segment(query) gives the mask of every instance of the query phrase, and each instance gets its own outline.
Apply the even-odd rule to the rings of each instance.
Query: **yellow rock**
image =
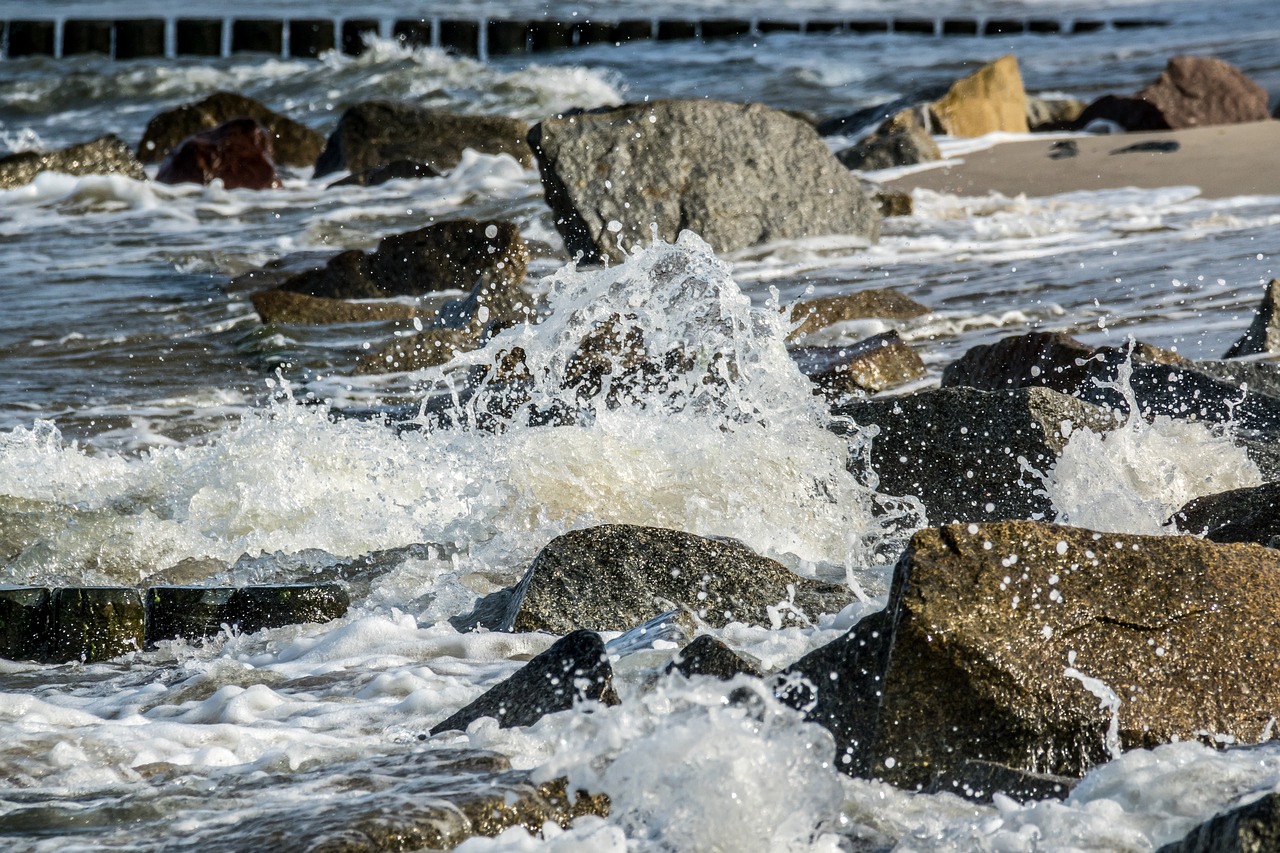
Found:
[[[975,137],[998,131],[1025,133],[1029,131],[1027,119],[1027,100],[1016,58],[1010,54],[984,66],[972,74],[956,82],[944,97],[932,105],[933,116],[944,132],[955,137]]]

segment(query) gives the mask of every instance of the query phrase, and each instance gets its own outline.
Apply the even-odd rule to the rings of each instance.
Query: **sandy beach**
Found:
[[[1280,172],[1274,168],[1274,153],[1280,145],[1280,121],[1262,122],[1171,131],[1023,140],[1004,143],[951,160],[941,165],[887,182],[888,187],[904,190],[920,188],[963,195],[985,195],[993,191],[1005,195],[1049,196],[1065,192],[1127,187],[1150,188],[1187,185],[1198,186],[1205,198],[1280,194]]]

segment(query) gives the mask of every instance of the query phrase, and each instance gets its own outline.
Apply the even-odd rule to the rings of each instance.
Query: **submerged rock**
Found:
[[[441,172],[426,163],[408,159],[394,161],[357,173],[329,184],[329,188],[348,186],[374,186],[383,184],[393,180],[421,180],[440,176]]]
[[[323,146],[324,138],[322,134],[294,120],[273,111],[254,99],[236,93],[220,91],[198,102],[184,105],[159,113],[149,121],[138,147],[137,157],[143,163],[161,162],[170,151],[187,138],[238,118],[251,118],[265,129],[271,141],[274,161],[285,166],[308,167],[314,164]]]
[[[1280,483],[1271,482],[1259,486],[1237,489],[1194,499],[1181,508],[1170,520],[1181,532],[1202,536],[1214,542],[1251,542],[1270,547],[1280,547]]]
[[[273,160],[271,139],[266,129],[249,117],[229,121],[214,128],[187,137],[171,150],[159,167],[155,180],[167,184],[194,183],[206,185],[219,179],[226,189],[264,189],[279,188],[282,184]]]
[[[986,65],[954,84],[947,94],[932,104],[931,109],[938,126],[947,134],[957,137],[976,137],[999,131],[1024,134],[1029,131],[1027,120],[1028,105],[1016,57],[1008,55]]]
[[[917,532],[897,566],[888,608],[880,618],[877,642],[860,655],[846,655],[854,669],[832,669],[834,679],[819,666],[796,664],[814,684],[861,685],[846,709],[837,702],[817,706],[810,716],[831,728],[848,768],[910,788],[961,777],[967,761],[988,761],[1027,772],[1077,777],[1124,750],[1212,735],[1249,743],[1269,735],[1268,721],[1280,713],[1280,662],[1270,650],[1280,645],[1280,630],[1273,617],[1280,602],[1280,554],[1254,545],[1219,545],[1188,537],[1110,534],[1032,522],[950,525]],[[849,636],[868,635],[860,622]]]
[[[721,253],[775,240],[826,235],[845,235],[875,241],[880,216],[869,196],[824,145],[812,126],[790,115],[760,105],[701,100],[666,100],[556,117],[535,125],[528,138],[540,166],[546,197],[570,255],[581,252],[588,261],[624,259],[627,246],[648,244],[655,237],[672,242],[683,229],[693,230]]]
[[[418,310],[415,306],[397,302],[363,302],[314,296],[278,289],[256,292],[250,297],[255,310],[264,324],[274,323],[312,325],[398,320],[410,320],[417,315]]]
[[[368,101],[346,110],[315,163],[315,177],[343,170],[356,174],[398,161],[411,160],[422,163],[439,172],[450,170],[460,162],[463,151],[469,148],[484,154],[508,154],[527,167],[532,165],[532,156],[527,143],[528,124],[518,119],[500,116],[468,115],[424,108],[408,103],[389,101]]]
[[[1280,279],[1272,279],[1266,287],[1264,296],[1247,331],[1227,352],[1224,357],[1230,359],[1248,355],[1280,352],[1280,312],[1276,312],[1280,304]]]
[[[853,593],[843,585],[802,578],[775,561],[759,555],[735,540],[710,539],[679,531],[628,525],[606,525],[569,532],[553,540],[540,552],[517,587],[497,593],[478,603],[475,613],[453,621],[460,628],[480,622],[492,630],[541,631],[562,634],[581,628],[596,630],[625,630],[670,610],[685,606],[707,624],[720,628],[733,620],[754,625],[808,624],[822,614],[837,612],[855,600]]]
[[[120,174],[132,179],[141,181],[146,179],[145,171],[126,143],[114,134],[108,134],[97,139],[51,152],[25,151],[0,157],[0,189],[9,189],[30,183],[39,173],[47,171],[78,176],[97,174]]]
[[[612,686],[612,670],[603,640],[593,631],[580,630],[572,632],[535,657],[524,667],[430,730],[432,735],[452,730],[465,730],[470,723],[483,717],[495,718],[502,728],[532,725],[547,714],[570,709],[578,702],[595,701],[611,705],[619,703]]]
[[[877,289],[873,288],[852,293],[819,297],[796,303],[791,309],[791,319],[799,325],[787,336],[790,342],[835,324],[860,319],[879,319],[902,320],[915,318],[929,314],[930,308],[891,288]]]
[[[1170,59],[1166,68],[1156,81],[1139,91],[1135,97],[1150,103],[1159,110],[1171,129],[1269,120],[1270,115],[1268,107],[1269,99],[1267,91],[1228,63],[1212,57],[1178,56]]]
[[[834,398],[852,394],[875,393],[902,385],[923,376],[926,371],[923,361],[913,348],[901,340],[896,331],[890,331],[847,346],[807,347],[792,347],[788,350],[802,372],[824,393]]]
[[[848,418],[863,427],[875,425],[880,433],[871,444],[870,465],[879,479],[878,490],[887,495],[919,497],[932,521],[977,521],[1022,518],[1052,518],[1053,504],[1022,462],[1038,471],[1049,471],[1073,431],[1085,427],[1099,432],[1115,425],[1113,416],[1101,408],[1042,387],[989,392],[966,388],[946,388],[920,392],[906,397],[853,401],[832,409],[837,418]],[[837,421],[836,431],[848,429]]]
[[[757,664],[750,662],[735,652],[722,642],[709,635],[704,634],[697,637],[677,653],[665,669],[667,673],[679,673],[685,677],[708,676],[723,680],[730,680],[740,674],[761,677],[762,673]]]
[[[943,155],[927,129],[917,123],[907,123],[888,130],[877,131],[854,145],[837,153],[838,160],[849,169],[868,171],[911,165],[939,160]]]
[[[1198,826],[1180,841],[1162,846],[1156,853],[1269,853],[1280,849],[1280,793],[1271,792],[1248,804],[1218,815]]]

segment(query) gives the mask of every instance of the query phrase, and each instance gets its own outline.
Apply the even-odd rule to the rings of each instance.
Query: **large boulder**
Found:
[[[9,189],[28,184],[41,172],[49,171],[78,176],[94,174],[120,174],[138,181],[147,179],[143,167],[125,142],[112,133],[90,141],[51,152],[25,151],[0,157],[0,189]]]
[[[816,685],[817,701],[809,715],[833,730],[844,767],[909,787],[929,786],[963,772],[966,761],[987,761],[1030,772],[1076,777],[1125,750],[1202,737],[1252,743],[1270,735],[1270,721],[1280,714],[1280,626],[1273,617],[1280,604],[1280,553],[1253,545],[1219,545],[1191,537],[1112,534],[1032,522],[950,525],[918,532],[897,565],[888,607],[870,627],[855,626],[837,654],[820,649],[791,668]],[[851,638],[862,638],[866,645],[851,648]],[[824,669],[832,661],[853,667]]]
[[[238,118],[186,138],[170,151],[160,166],[156,176],[158,182],[170,184],[189,183],[207,184],[219,179],[226,189],[270,189],[282,186],[273,158],[271,138],[266,129],[250,118]]]
[[[233,92],[219,91],[199,102],[184,105],[159,113],[149,121],[137,150],[138,158],[142,163],[161,162],[174,147],[187,138],[203,131],[210,130],[236,118],[251,118],[264,128],[271,140],[275,163],[295,167],[309,167],[315,163],[325,141],[322,134],[294,120],[273,111],[254,99]]]
[[[933,103],[931,109],[937,124],[945,133],[957,137],[976,137],[999,131],[1018,133],[1029,132],[1027,99],[1016,58],[1010,54],[982,67],[954,84],[945,96]]]
[[[930,308],[891,288],[872,288],[852,293],[817,297],[796,303],[791,308],[791,320],[799,325],[787,336],[790,342],[832,325],[853,320],[872,319],[904,320],[920,317],[930,313]]]
[[[1241,488],[1194,499],[1181,508],[1170,520],[1180,531],[1204,537],[1215,542],[1251,542],[1270,547],[1280,546],[1280,483],[1273,482],[1254,487]]]
[[[1085,427],[1099,432],[1114,425],[1113,415],[1100,408],[1043,387],[988,392],[967,388],[945,388],[920,392],[909,396],[851,401],[834,408],[836,431],[847,431],[845,418],[862,427],[875,426],[879,430],[870,447],[870,466],[878,478],[880,492],[891,495],[918,497],[932,521],[977,521],[1052,517],[1055,509],[1035,478],[1027,473],[1024,463],[1039,471],[1049,471],[1074,431]]]
[[[429,109],[395,101],[369,101],[350,107],[343,115],[315,163],[315,177],[343,170],[356,174],[401,160],[417,161],[439,172],[450,170],[460,162],[463,151],[469,148],[484,154],[509,154],[526,167],[532,165],[532,157],[527,142],[528,124],[518,119],[500,116],[468,115]]]
[[[1280,314],[1277,310],[1280,305],[1280,279],[1272,279],[1266,287],[1263,298],[1256,310],[1253,320],[1245,333],[1227,352],[1224,357],[1228,359],[1249,355],[1280,352]]]
[[[655,237],[672,242],[682,230],[691,229],[721,253],[775,240],[825,235],[846,235],[873,241],[878,237],[879,212],[853,175],[835,159],[810,125],[790,115],[759,105],[703,100],[665,100],[552,118],[535,126],[528,136],[540,166],[546,197],[570,255],[581,252],[588,261],[625,258],[624,246],[647,244]]]
[[[1178,56],[1170,59],[1165,70],[1156,81],[1139,91],[1135,96],[1156,106],[1172,129],[1269,120],[1268,92],[1227,62],[1211,57]]]
[[[838,612],[856,599],[845,585],[802,578],[775,561],[759,555],[735,540],[706,538],[679,531],[628,525],[604,525],[571,532],[556,538],[541,551],[517,586],[481,599],[474,613],[452,621],[458,627],[484,626],[494,630],[541,631],[562,634],[581,628],[601,631],[629,629],[669,610],[688,608],[707,624],[719,628],[733,621],[756,625],[808,624],[822,614]]]
[[[1101,127],[1109,129],[1114,128],[1132,132],[1169,130],[1170,126],[1160,109],[1150,102],[1136,97],[1109,95],[1103,95],[1092,102],[1079,114],[1067,130],[1095,130]]]

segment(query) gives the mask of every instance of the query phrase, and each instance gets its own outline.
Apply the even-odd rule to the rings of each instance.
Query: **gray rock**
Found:
[[[603,640],[594,631],[580,630],[567,634],[509,678],[499,683],[472,702],[431,729],[431,734],[454,730],[465,730],[470,723],[483,717],[495,718],[502,728],[532,725],[547,714],[570,709],[580,701],[598,701],[608,704],[618,704],[612,685],[612,672]]]
[[[526,166],[532,166],[532,157],[526,140],[528,125],[521,120],[502,116],[467,115],[423,108],[407,103],[388,101],[371,101],[355,105],[345,112],[316,162],[314,175],[318,177],[345,169],[356,174],[401,160],[419,161],[439,172],[449,171],[459,162],[463,151],[468,148],[484,154],[509,154]]]
[[[1274,397],[1280,397],[1280,362],[1248,360],[1207,360],[1194,362],[1192,366],[1199,371],[1242,390],[1248,390],[1265,394]]]
[[[667,673],[677,672],[688,678],[696,676],[708,676],[723,680],[729,680],[740,674],[761,677],[762,673],[758,666],[742,657],[723,643],[708,635],[704,634],[699,636],[679,651],[665,669]]]
[[[1219,815],[1199,825],[1180,841],[1162,846],[1156,853],[1273,853],[1280,850],[1280,793],[1271,792],[1248,804]]]
[[[1255,354],[1280,352],[1280,319],[1277,315],[1277,307],[1280,303],[1280,279],[1272,279],[1268,284],[1263,298],[1247,331],[1227,352],[1224,357],[1228,359]]]
[[[858,425],[879,427],[879,434],[871,443],[870,462],[883,494],[919,497],[932,521],[978,521],[1018,518],[1051,518],[1054,509],[1035,478],[1025,473],[1020,458],[1039,471],[1049,470],[1074,430],[1084,427],[1099,431],[1115,426],[1114,416],[1100,408],[1043,387],[986,392],[968,388],[944,388],[902,397],[852,401],[832,409],[837,418],[849,418]],[[837,420],[836,431],[848,430]]]
[[[123,140],[111,133],[97,139],[51,152],[27,151],[0,157],[0,189],[10,189],[28,184],[41,172],[49,171],[78,176],[97,174],[121,174],[129,178],[141,181],[147,179],[143,167]]]
[[[149,121],[138,147],[137,157],[143,163],[156,163],[165,159],[169,152],[185,139],[206,130],[210,130],[236,118],[250,117],[268,131],[274,161],[283,166],[308,167],[314,164],[324,144],[324,137],[320,133],[268,108],[254,99],[235,93],[221,91],[214,94],[197,103],[187,104],[159,113]]]
[[[941,152],[932,136],[922,128],[910,126],[887,133],[877,133],[870,135],[851,147],[837,153],[838,160],[849,169],[868,171],[913,165],[942,159]]]
[[[556,117],[536,125],[528,136],[541,170],[545,194],[570,255],[582,252],[586,260],[621,259],[626,255],[621,245],[648,244],[655,223],[658,238],[672,242],[683,229],[695,231],[717,251],[725,252],[780,239],[839,234],[875,241],[880,217],[873,201],[823,144],[813,127],[787,114],[766,107],[705,100],[669,100]]]
[[[1194,499],[1181,508],[1170,520],[1181,532],[1202,536],[1214,542],[1251,542],[1270,547],[1280,546],[1280,483],[1271,482],[1255,487],[1237,489]]]

